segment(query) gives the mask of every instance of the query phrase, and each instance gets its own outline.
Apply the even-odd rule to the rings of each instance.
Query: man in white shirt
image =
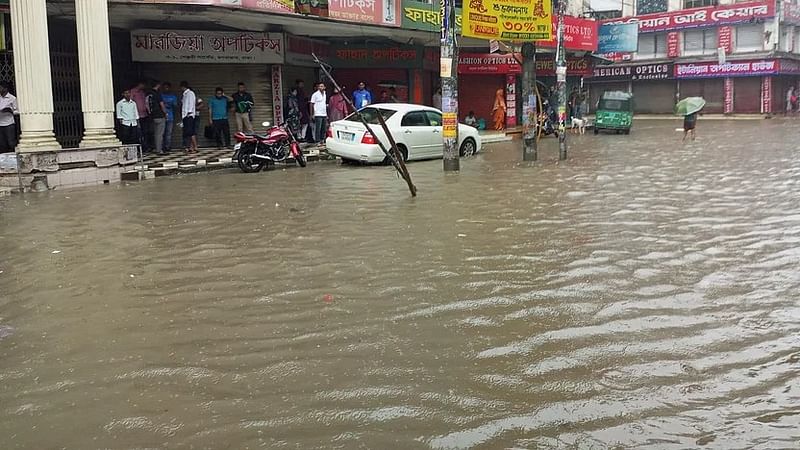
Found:
[[[0,85],[0,153],[9,152],[13,152],[16,145],[16,136],[15,115],[19,114],[16,97],[9,92],[8,84],[3,81]]]
[[[181,110],[183,133],[182,133],[185,152],[190,153],[197,152],[196,124],[197,122],[197,99],[195,93],[190,89],[187,81],[182,81],[180,85],[182,92],[182,106]]]
[[[116,118],[119,122],[119,137],[124,145],[139,144],[139,116],[136,102],[132,98],[130,90],[123,90],[123,98],[116,105]]]
[[[326,88],[324,83],[318,83],[317,88],[310,100],[310,109],[311,115],[314,119],[314,128],[313,132],[314,141],[319,144],[323,143],[325,139],[327,128],[327,97],[325,92]]]

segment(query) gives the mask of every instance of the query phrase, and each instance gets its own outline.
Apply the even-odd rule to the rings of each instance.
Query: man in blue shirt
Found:
[[[171,149],[171,144],[174,127],[174,119],[175,109],[177,106],[178,99],[177,95],[171,92],[171,84],[165,81],[162,85],[162,91],[161,95],[167,114],[164,134],[163,139],[163,151],[168,153]]]
[[[372,103],[372,97],[371,93],[367,90],[364,82],[359,82],[357,90],[353,92],[353,100],[355,107],[359,110],[367,106]]]
[[[221,87],[217,87],[215,91],[215,96],[209,99],[209,125],[213,126],[214,134],[214,138],[219,149],[223,149],[223,143],[225,144],[225,148],[230,147],[230,127],[228,119],[228,112],[230,103],[230,99],[224,95],[224,91]]]

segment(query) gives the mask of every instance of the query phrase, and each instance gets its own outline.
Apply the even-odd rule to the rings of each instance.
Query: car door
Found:
[[[442,127],[443,123],[442,114],[437,111],[427,110],[426,114],[431,131],[432,140],[429,145],[427,154],[431,157],[443,157],[443,146]]]
[[[401,120],[401,129],[402,139],[408,149],[409,155],[409,159],[416,159],[429,157],[431,152],[431,147],[432,138],[435,134],[429,125],[427,115],[425,111],[410,111],[403,116]]]

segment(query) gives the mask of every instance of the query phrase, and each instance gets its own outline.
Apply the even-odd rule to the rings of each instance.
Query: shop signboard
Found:
[[[733,93],[734,85],[733,78],[727,77],[724,80],[724,92],[723,113],[728,114],[733,113],[734,103],[734,91]]]
[[[277,12],[294,13],[295,7],[294,0],[111,0],[111,2],[128,3],[161,4],[172,4],[202,6],[217,6],[242,9],[258,10],[269,12]]]
[[[800,62],[793,60],[783,59],[778,61],[779,63],[779,73],[784,74],[789,74],[793,75],[800,74]]]
[[[282,70],[282,66],[277,64],[271,66],[271,88],[273,111],[273,121],[276,125],[284,122],[283,107],[283,89]]]
[[[330,18],[340,20],[360,23],[365,24],[372,24],[395,27],[399,27],[402,23],[401,16],[400,0],[328,0],[328,14]]]
[[[506,114],[506,127],[517,127],[516,108],[516,75],[508,74],[506,77],[506,107],[507,105]]]
[[[229,63],[241,63],[282,64],[284,60],[284,39],[281,33],[201,31],[146,29],[131,31],[131,48],[133,61],[146,62]]]
[[[566,49],[584,51],[594,52],[598,51],[598,31],[599,23],[594,20],[565,16],[564,19],[564,44]],[[557,30],[557,17],[552,17],[552,32],[551,39],[536,43],[540,46],[554,48],[558,45],[556,36]]]
[[[676,58],[680,56],[680,33],[676,32],[669,32],[667,35],[667,56],[670,58]]]
[[[742,3],[707,7],[638,16],[619,19],[610,19],[602,23],[609,24],[639,23],[639,33],[657,32],[743,23],[751,22],[761,19],[771,18],[775,16],[775,1],[770,1],[762,2]]]
[[[625,52],[636,52],[638,49],[638,23],[629,23],[625,24],[603,24],[599,27],[598,46],[598,53]]]
[[[624,80],[652,80],[671,79],[674,75],[673,63],[670,62],[666,63],[654,63],[626,66],[617,66],[615,65],[594,67],[592,75],[593,80],[601,81]]]
[[[515,75],[523,73],[518,62],[517,57],[521,59],[521,55],[505,54],[489,54],[459,53],[458,74],[510,74]],[[567,58],[567,72],[569,76],[589,76],[591,72],[589,61],[585,58]],[[553,58],[536,58],[536,76],[555,76],[555,63]]]
[[[718,47],[724,49],[725,54],[731,54],[733,50],[732,27],[730,26],[720,26],[718,29]]]
[[[767,114],[772,112],[772,76],[765,76],[762,78],[761,101],[761,113]]]
[[[403,0],[402,5],[402,28],[434,32],[441,32],[442,12],[438,1],[429,3],[415,0]],[[461,30],[461,20],[462,8],[456,8],[456,29]]]
[[[782,22],[786,24],[796,25],[800,25],[800,5],[785,2],[781,4],[782,12]]]
[[[493,39],[523,41],[546,41],[552,39],[552,7],[551,0],[470,0],[464,9],[462,17],[462,35],[482,39]]]
[[[675,77],[680,79],[699,78],[737,77],[746,76],[769,75],[780,73],[780,65],[778,60],[755,60],[751,61],[729,61],[723,65],[716,62],[684,63],[675,65]]]
[[[340,47],[332,50],[329,63],[336,68],[373,68],[377,67],[386,68],[405,68],[412,69],[422,67],[424,51],[423,47],[409,46],[356,46],[352,47]]]
[[[287,65],[311,67],[318,67],[318,65],[314,60],[312,54],[316,54],[321,60],[326,61],[330,58],[331,54],[330,44],[328,42],[290,35],[286,35],[286,48],[285,61]]]

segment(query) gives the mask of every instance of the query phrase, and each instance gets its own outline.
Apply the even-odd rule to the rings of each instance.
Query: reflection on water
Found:
[[[536,168],[520,166],[518,144],[494,145],[486,154],[463,162],[460,175],[442,175],[440,160],[409,166],[421,195],[414,200],[389,168],[324,165],[253,175],[225,172],[192,175],[138,184],[0,199],[0,437],[2,448],[508,448],[794,448],[800,440],[800,249],[800,207],[797,127],[787,122],[700,122],[698,142],[681,146],[673,123],[641,121],[631,136],[572,136],[571,160],[557,165],[551,138]]]

